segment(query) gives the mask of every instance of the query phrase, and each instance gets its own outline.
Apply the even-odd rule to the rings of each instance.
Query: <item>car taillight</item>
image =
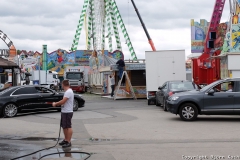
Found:
[[[169,96],[172,96],[173,94],[173,92],[169,92]]]
[[[149,92],[149,96],[155,96],[156,92]]]

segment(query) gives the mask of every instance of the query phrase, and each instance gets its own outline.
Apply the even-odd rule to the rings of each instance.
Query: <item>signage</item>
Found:
[[[69,69],[69,72],[80,72],[80,69]]]
[[[125,67],[126,70],[145,70],[146,66],[145,68],[145,63],[140,64],[142,63],[136,63],[134,64],[126,64]],[[116,70],[114,71],[118,70],[117,67],[118,69],[118,65],[112,65],[111,68],[111,70]]]
[[[8,57],[10,53],[9,49],[0,49],[0,57],[3,56]]]
[[[0,68],[0,73],[3,73],[4,71],[4,69],[2,68]]]
[[[20,61],[23,63],[32,64],[34,64],[38,62],[37,58],[26,58]]]
[[[0,30],[0,37],[6,44],[9,48],[13,45],[13,43],[7,36],[7,35]]]
[[[2,56],[6,57],[9,57],[10,53],[10,49],[9,51],[10,47],[14,44],[13,43],[7,36],[7,35],[0,30],[0,40],[1,38],[3,42],[7,45],[9,49],[0,49],[0,57],[4,57]]]

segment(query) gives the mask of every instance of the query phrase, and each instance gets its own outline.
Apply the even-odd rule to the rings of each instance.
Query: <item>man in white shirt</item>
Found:
[[[71,88],[70,87],[69,82],[68,80],[64,80],[62,83],[62,88],[63,88],[65,92],[62,100],[58,102],[52,104],[54,108],[55,107],[58,106],[62,106],[61,111],[61,126],[63,129],[64,136],[64,140],[58,144],[60,145],[64,148],[71,147],[71,140],[73,132],[72,128],[72,124],[71,122],[73,114],[74,94]]]
[[[115,88],[115,80],[114,75],[110,75],[109,77],[110,77],[111,86],[112,92],[111,93],[111,97],[113,97]]]
[[[233,90],[233,84],[230,84],[229,82],[228,86],[228,90],[225,92],[232,92]]]

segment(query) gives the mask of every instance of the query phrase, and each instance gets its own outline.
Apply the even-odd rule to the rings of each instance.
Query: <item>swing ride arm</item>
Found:
[[[148,39],[150,45],[153,51],[156,51],[156,49],[154,45],[153,40],[151,38],[145,25],[137,8],[134,1],[135,0],[131,0],[132,3],[135,10],[140,21],[142,25],[146,35]]]

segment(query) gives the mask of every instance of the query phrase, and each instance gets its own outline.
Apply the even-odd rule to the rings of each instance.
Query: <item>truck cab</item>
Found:
[[[65,69],[64,78],[65,80],[69,80],[70,86],[71,87],[73,91],[80,92],[84,92],[85,90],[84,76],[84,72],[80,69],[70,68],[66,70]]]

